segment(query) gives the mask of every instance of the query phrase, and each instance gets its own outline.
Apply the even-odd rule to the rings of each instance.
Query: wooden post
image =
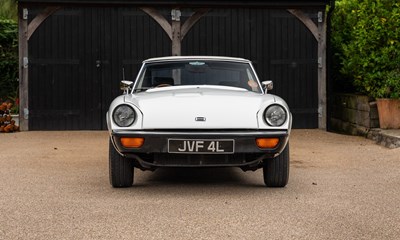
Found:
[[[327,89],[326,76],[326,31],[327,27],[326,20],[326,15],[321,10],[318,14],[318,37],[319,35],[318,43],[318,84],[319,106],[318,112],[319,114],[319,129],[327,129],[327,100],[326,87]]]
[[[179,9],[172,9],[171,12],[171,16],[172,24],[171,22],[172,49],[172,56],[180,56],[181,54],[181,24],[180,19],[181,13]]]
[[[19,8],[19,95],[20,101],[19,110],[20,112],[19,117],[20,131],[29,131],[29,116],[28,93],[28,10],[25,8]]]
[[[326,85],[327,87],[326,80],[326,32],[327,27],[326,22],[327,16],[323,11],[318,12],[318,25],[313,22],[310,17],[306,15],[303,11],[295,9],[288,9],[286,10],[299,19],[311,32],[318,43],[318,106],[318,113],[319,117],[318,124],[319,129],[326,129],[327,125],[327,114]]]

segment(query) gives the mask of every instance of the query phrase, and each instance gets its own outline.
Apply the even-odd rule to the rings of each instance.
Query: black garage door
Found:
[[[72,8],[60,10],[48,18],[29,39],[29,130],[95,130],[106,129],[105,114],[112,99],[120,94],[119,82],[122,78],[122,68],[127,78],[133,79],[139,68],[142,61],[147,58],[171,55],[171,43],[168,37],[155,21],[139,9],[131,8]],[[311,33],[294,17],[284,10],[252,9],[216,9],[211,11],[195,25],[182,42],[182,55],[212,55],[244,57],[252,60],[261,79],[274,81],[274,93],[283,97],[288,103],[294,115],[294,128],[318,128],[317,53],[317,44]],[[183,10],[183,20],[191,14],[191,10]],[[30,10],[31,18],[41,11]],[[166,10],[162,13],[167,16],[170,10]]]

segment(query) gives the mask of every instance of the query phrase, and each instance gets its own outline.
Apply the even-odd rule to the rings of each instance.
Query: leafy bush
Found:
[[[400,2],[391,0],[338,0],[332,19],[332,43],[336,53],[336,59],[338,59],[340,64],[339,68],[341,73],[344,78],[351,79],[353,84],[359,92],[363,93],[376,98],[400,98]]]
[[[17,16],[18,16],[17,4],[17,0],[1,0],[0,3],[0,18],[5,19],[11,19],[16,21],[18,20]]]
[[[18,80],[17,82],[18,74],[18,39],[17,41],[18,33],[18,27],[16,22],[12,20],[8,20],[0,19],[0,100],[4,101],[9,100],[16,101],[18,97]]]

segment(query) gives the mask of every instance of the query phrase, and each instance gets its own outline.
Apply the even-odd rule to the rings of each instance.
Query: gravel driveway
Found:
[[[377,145],[372,141],[359,137],[339,135],[318,130],[294,130],[291,137],[291,173],[289,183],[286,188],[276,189],[263,187],[262,170],[254,172],[243,172],[237,168],[205,169],[160,169],[154,172],[135,171],[135,187],[126,189],[112,189],[108,181],[108,132],[23,132],[12,134],[0,134],[0,239],[219,239],[398,239],[400,232],[400,148],[391,150]]]

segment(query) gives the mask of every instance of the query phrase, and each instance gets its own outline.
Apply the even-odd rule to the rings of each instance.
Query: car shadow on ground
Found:
[[[148,174],[144,177],[135,182],[134,187],[147,187],[152,185],[163,186],[185,185],[189,186],[198,185],[227,186],[235,186],[258,187],[265,187],[262,179],[258,179],[259,181],[255,182],[254,177],[251,179],[245,178],[250,174],[256,174],[251,172],[245,173],[238,168],[224,167],[226,168],[162,168],[158,169],[154,172]]]

